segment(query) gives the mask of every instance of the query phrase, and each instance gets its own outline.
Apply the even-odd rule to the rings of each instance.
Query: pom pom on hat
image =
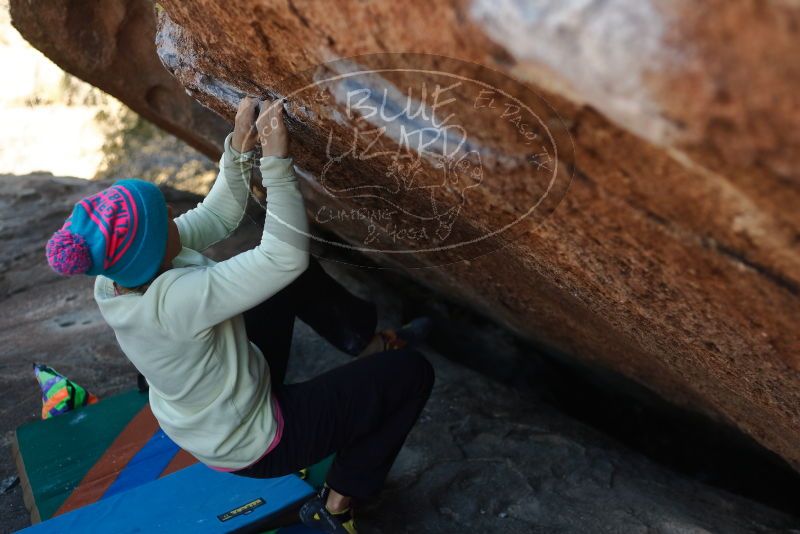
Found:
[[[53,234],[46,247],[46,253],[48,262],[53,270],[62,275],[67,276],[86,273],[92,267],[92,260],[88,244],[82,236],[62,228]]]
[[[114,185],[82,199],[73,206],[72,212],[59,231],[55,232],[46,247],[47,260],[53,270],[63,275],[85,274],[91,276],[104,276],[125,287],[135,287],[153,279],[157,274],[164,257],[169,232],[167,206],[163,195],[155,184],[135,179],[118,180]]]

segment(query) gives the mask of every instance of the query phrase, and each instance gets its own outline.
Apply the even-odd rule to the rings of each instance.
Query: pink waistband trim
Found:
[[[208,465],[209,468],[216,471],[225,472],[233,472],[250,467],[258,462],[276,447],[279,443],[282,436],[284,425],[284,421],[278,401],[274,394],[271,393],[271,399],[273,412],[277,426],[276,432],[271,442],[265,452],[256,460],[247,466],[239,468],[226,468],[216,467]]]

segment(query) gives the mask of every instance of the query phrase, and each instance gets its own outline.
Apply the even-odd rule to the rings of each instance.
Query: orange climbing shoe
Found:
[[[434,322],[428,317],[418,317],[397,330],[391,329],[384,330],[378,333],[383,341],[383,351],[399,350],[406,348],[412,348],[424,342],[431,330]]]

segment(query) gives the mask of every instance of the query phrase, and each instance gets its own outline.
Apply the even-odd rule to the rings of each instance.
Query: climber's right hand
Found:
[[[256,125],[259,140],[262,146],[262,154],[264,157],[273,156],[284,158],[288,156],[288,134],[284,119],[283,99],[277,99],[273,101],[262,101],[260,105],[261,111],[256,121]]]
[[[240,152],[248,152],[254,148],[258,137],[256,132],[255,121],[256,115],[258,108],[258,99],[246,96],[240,100],[235,119],[235,123],[233,135],[231,141],[231,147]]]

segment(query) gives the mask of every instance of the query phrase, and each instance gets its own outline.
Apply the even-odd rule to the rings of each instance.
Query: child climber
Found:
[[[247,477],[265,478],[289,475],[336,452],[324,489],[301,508],[301,519],[308,525],[330,533],[355,533],[349,502],[374,495],[381,487],[398,452],[427,401],[435,378],[431,364],[410,346],[424,338],[428,325],[420,319],[399,330],[376,333],[376,306],[350,294],[325,273],[309,255],[308,231],[303,201],[288,153],[282,102],[262,103],[247,96],[240,102],[232,134],[226,138],[218,177],[204,202],[176,219],[157,186],[129,178],[77,203],[70,217],[46,244],[48,262],[58,273],[96,275],[94,295],[103,316],[113,329],[122,350],[149,383],[150,406],[166,435],[209,467]],[[339,349],[359,358],[306,382],[284,385],[294,318],[299,317]],[[217,264],[199,252],[233,233],[245,214],[255,143],[262,143],[260,170],[269,201],[260,245]]]

